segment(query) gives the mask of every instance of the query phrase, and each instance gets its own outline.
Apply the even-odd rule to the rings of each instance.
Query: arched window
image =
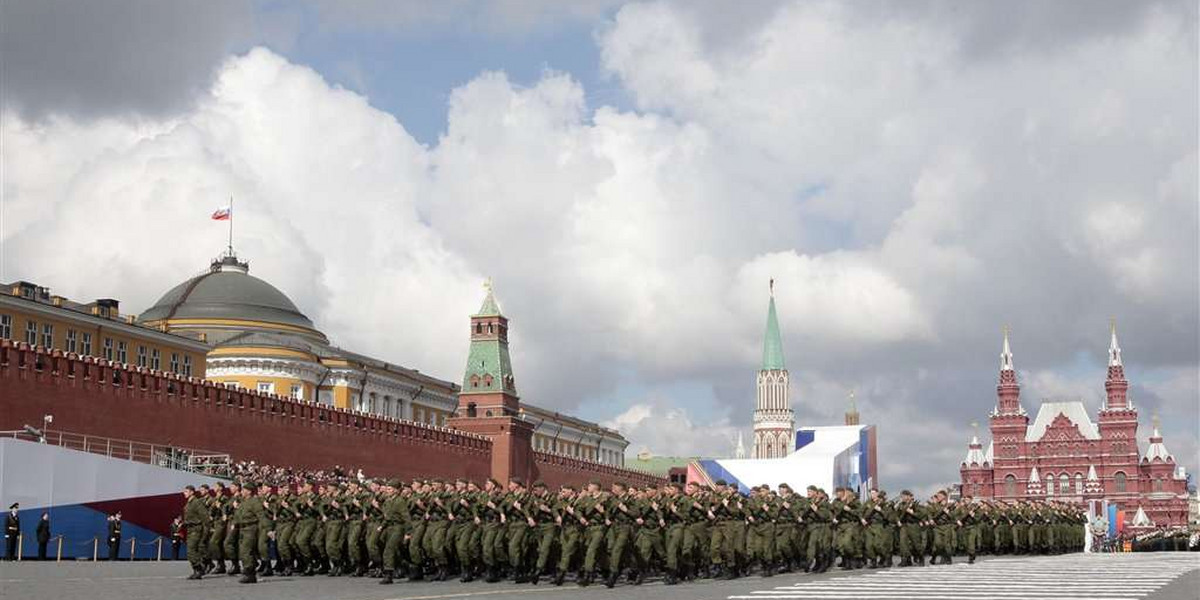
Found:
[[[1158,478],[1153,480],[1153,492],[1162,492],[1164,483],[1162,478]]]
[[[1127,477],[1125,473],[1119,471],[1114,474],[1114,480],[1115,492],[1120,493],[1125,493],[1127,486]]]
[[[1071,493],[1070,478],[1067,473],[1064,473],[1059,476],[1059,493],[1063,495],[1068,495]]]
[[[1084,485],[1084,478],[1082,473],[1077,472],[1074,477],[1075,485],[1075,495],[1083,495]]]
[[[476,323],[475,328],[475,333],[477,334],[481,334],[482,332],[482,324],[480,323]]]
[[[494,327],[492,323],[488,323],[487,328],[488,335],[489,334],[493,334],[494,332]]]
[[[1055,479],[1054,475],[1048,473],[1045,477],[1045,492],[1047,496],[1053,496],[1055,492]]]
[[[1005,495],[1011,497],[1016,495],[1016,478],[1013,474],[1009,474],[1005,476]]]

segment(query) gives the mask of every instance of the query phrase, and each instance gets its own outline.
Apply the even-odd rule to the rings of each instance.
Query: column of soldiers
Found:
[[[783,572],[868,568],[905,567],[951,562],[954,555],[966,554],[970,563],[980,554],[1056,553],[1082,550],[1086,518],[1078,505],[1049,501],[950,501],[944,491],[921,503],[906,489],[895,501],[877,489],[861,502],[853,489],[839,487],[832,498],[813,485],[801,495],[786,485],[753,487],[748,495],[721,480],[711,487],[691,483],[639,488],[616,482],[606,490],[595,481],[580,489],[567,485],[553,491],[539,481],[529,489],[519,479],[504,485],[489,479],[482,487],[462,479],[453,481],[374,481],[331,484],[307,482],[295,488],[262,486],[251,482],[184,489],[186,501],[182,519],[193,580],[208,574],[241,574],[244,584],[271,575],[372,577],[387,585],[399,579],[443,581],[449,579],[563,584],[569,574],[581,587],[600,581],[610,589],[625,575],[631,583],[641,584],[648,575],[661,574],[667,585],[700,578],[732,579],[757,572],[764,577]]]

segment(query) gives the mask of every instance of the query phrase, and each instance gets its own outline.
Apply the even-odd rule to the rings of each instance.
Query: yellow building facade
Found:
[[[61,296],[51,294],[48,288],[24,280],[0,286],[0,338],[24,342],[31,345],[176,374],[187,377],[205,378],[206,360],[209,346],[201,336],[177,335],[137,323],[133,316],[120,314],[119,301],[112,299],[99,299],[89,303],[80,303]]]

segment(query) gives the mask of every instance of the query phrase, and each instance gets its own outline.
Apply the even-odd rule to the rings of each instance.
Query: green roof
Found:
[[[500,310],[489,284],[485,299],[481,307],[475,316],[501,316]]]
[[[764,341],[762,370],[781,370],[785,369],[784,359],[781,336],[777,318],[773,295],[770,299],[765,338]]]
[[[699,459],[699,457],[676,457],[654,456],[646,460],[634,458],[631,460],[627,458],[624,466],[627,468],[638,469],[656,475],[665,477],[669,474],[669,470],[674,467],[685,467],[691,462]]]

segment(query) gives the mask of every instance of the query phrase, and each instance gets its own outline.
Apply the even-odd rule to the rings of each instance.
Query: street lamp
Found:
[[[46,443],[46,440],[48,436],[49,425],[53,422],[53,415],[49,414],[43,415],[42,443]]]

